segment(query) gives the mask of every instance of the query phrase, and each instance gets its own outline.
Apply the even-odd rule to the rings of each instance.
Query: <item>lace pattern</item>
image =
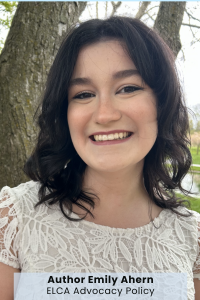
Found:
[[[194,290],[193,277],[200,279],[200,257],[199,253],[200,245],[200,215],[194,211],[191,217],[183,217],[164,209],[154,221],[155,225],[160,226],[158,230],[151,223],[138,228],[121,229],[96,224],[88,221],[72,222],[66,219],[62,214],[57,205],[48,207],[44,203],[35,209],[34,205],[38,202],[38,195],[39,183],[30,181],[15,188],[3,187],[0,196],[0,261],[24,272],[187,272],[188,300],[194,299]],[[185,210],[183,207],[178,210]]]

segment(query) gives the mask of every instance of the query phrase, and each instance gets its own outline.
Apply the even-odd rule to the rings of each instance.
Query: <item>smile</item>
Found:
[[[123,139],[131,135],[131,133],[129,132],[119,132],[121,133],[117,133],[105,135],[95,135],[93,136],[95,141],[103,141],[118,140]]]
[[[107,134],[104,133],[91,135],[90,138],[91,142],[96,145],[108,145],[121,143],[127,141],[133,134],[133,132],[128,132],[122,131],[124,132],[114,132]]]

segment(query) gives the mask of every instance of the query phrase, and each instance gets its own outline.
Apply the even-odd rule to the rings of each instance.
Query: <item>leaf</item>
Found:
[[[124,270],[117,265],[115,265],[114,268],[115,272],[118,273],[126,273]]]
[[[39,245],[38,237],[38,233],[35,227],[34,227],[32,232],[31,235],[31,248],[33,252],[33,253],[37,253],[38,251],[38,243]]]
[[[49,267],[55,264],[51,261],[41,261],[43,262],[39,262],[35,263],[35,268],[38,269],[36,268],[40,269],[44,269]]]
[[[191,247],[185,244],[179,244],[181,245],[177,245],[177,248],[181,249],[179,250],[187,251],[191,250]]]
[[[142,267],[141,273],[149,273],[149,271],[144,267]]]
[[[13,197],[12,197],[9,195],[3,195],[2,197],[4,201],[3,200],[0,204],[0,208],[7,208],[11,206],[12,204],[13,206]],[[0,199],[1,201],[1,197]]]
[[[177,264],[181,266],[182,266],[182,263],[178,256],[173,252],[170,250],[169,249],[169,253],[173,259],[175,264],[177,265]]]
[[[68,239],[74,239],[73,235],[68,231],[68,228],[64,229],[58,228],[60,229],[56,228],[55,227],[55,231],[56,231],[61,235]]]
[[[89,256],[89,254],[86,246],[84,242],[80,239],[78,239],[78,244],[79,250],[82,256],[84,257],[88,264],[90,263]]]
[[[17,215],[18,213],[19,215],[19,210],[17,206],[14,204],[9,211],[8,215],[13,217]]]
[[[173,221],[174,220],[174,216],[170,216],[172,217],[167,218],[165,222],[166,227],[169,227]]]
[[[139,267],[142,265],[143,259],[143,254],[142,250],[141,239],[139,238],[135,241],[134,250],[134,254],[136,262]]]
[[[175,219],[175,231],[178,237],[181,242],[185,243],[185,237],[183,232],[179,224],[179,223],[178,219]]]
[[[16,254],[19,248],[21,240],[21,236],[19,231],[18,231],[14,240],[13,247],[13,252]]]
[[[47,250],[47,241],[46,237],[41,228],[40,227],[39,234],[39,243],[41,248],[45,253]]]
[[[53,212],[55,213],[51,213],[47,215],[47,216],[42,219],[42,221],[46,223],[47,222],[55,221],[60,219],[60,214],[59,216],[58,212]]]
[[[80,260],[80,254],[79,249],[78,249],[73,246],[71,246],[70,249],[70,251],[77,261],[78,263]]]
[[[100,237],[102,238],[93,237],[95,238],[86,238],[85,241],[91,244],[99,244],[100,242],[104,242],[105,241],[105,237]]]
[[[40,259],[48,261],[52,261],[54,263],[55,262],[55,258],[51,256],[45,254],[41,254],[40,257]]]
[[[96,261],[98,261],[104,268],[108,269],[113,270],[113,266],[107,261],[100,258],[97,258]]]
[[[30,232],[29,223],[27,223],[25,227],[24,231],[22,235],[22,248],[24,249],[24,253],[26,253],[28,250],[30,243]]]
[[[170,266],[166,252],[164,248],[164,246],[162,250],[159,244],[158,246],[158,250],[160,254],[160,258],[164,266],[168,268],[166,269],[170,269]]]
[[[7,263],[8,261],[8,251],[4,249],[0,252],[0,256],[4,263]]]
[[[118,253],[116,245],[117,244],[113,241],[112,243],[111,241],[110,248],[110,255],[112,260],[116,263],[118,258]]]
[[[163,231],[157,238],[157,240],[164,240],[169,239],[170,235],[172,234],[172,230],[171,229],[167,229]]]
[[[91,250],[92,254],[95,254],[99,253],[104,250],[105,241],[104,241],[100,243],[95,247],[91,249],[93,250]]]
[[[103,254],[103,258],[106,258],[104,259],[108,258],[108,255],[110,251],[110,244],[107,240],[107,244],[105,241],[105,245]]]
[[[65,250],[67,249],[67,245],[65,241],[64,241],[62,237],[59,236],[61,235],[57,235],[57,240],[62,249],[66,249]]]
[[[36,209],[37,213],[36,214],[37,216],[41,216],[47,213],[47,208],[48,210],[47,206],[42,204],[43,205],[39,205]]]
[[[155,246],[153,242],[152,251],[155,264],[159,267],[161,271],[163,269],[163,265],[160,257],[160,253],[158,249],[155,247]]]
[[[68,261],[75,261],[75,257],[70,253],[67,251],[62,249],[58,249],[58,251],[61,255],[62,256]]]
[[[129,273],[138,273],[139,272],[137,268],[136,267],[131,265],[129,271]]]
[[[48,233],[47,237],[47,241],[52,247],[57,248],[58,246],[57,240],[56,240],[55,236],[50,233]]]
[[[74,234],[84,235],[85,233],[85,231],[79,228],[69,228],[68,230]]]
[[[6,229],[5,232],[4,236],[4,240],[5,248],[8,249],[10,248],[10,246],[13,241],[16,234],[16,230],[18,223],[17,219],[15,217],[9,224]]]
[[[8,217],[3,217],[5,218],[1,218],[0,221],[0,228],[3,228],[6,224],[7,226],[8,221]]]
[[[185,252],[181,251],[181,249],[170,245],[171,246],[168,246],[169,249],[175,253],[179,255],[184,255],[184,253]]]
[[[186,229],[190,231],[194,231],[194,226],[191,225],[186,222],[183,222],[179,220],[179,224]]]
[[[148,240],[145,245],[146,258],[147,262],[148,265],[151,271],[154,271],[154,262],[152,252],[148,242],[150,240]]]
[[[98,237],[107,237],[108,235],[109,234],[101,230],[97,229],[92,229],[94,230],[90,230],[90,233]]]
[[[121,252],[126,259],[127,261],[132,262],[132,256],[130,252],[124,243],[120,240],[119,241],[119,247],[121,251]]]

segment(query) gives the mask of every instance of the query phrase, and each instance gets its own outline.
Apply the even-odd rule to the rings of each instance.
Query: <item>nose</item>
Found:
[[[101,124],[107,124],[111,122],[120,120],[122,116],[122,114],[119,108],[112,97],[104,96],[105,97],[100,97],[98,102],[97,103],[96,108],[93,115],[95,122]]]

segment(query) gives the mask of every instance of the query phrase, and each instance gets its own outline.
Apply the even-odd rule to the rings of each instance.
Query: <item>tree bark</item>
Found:
[[[173,52],[176,58],[179,52],[181,48],[180,33],[179,35],[181,25],[182,23],[186,2],[160,2],[159,12],[158,12],[154,25],[154,27],[161,36],[173,51]]]
[[[4,48],[0,56],[0,158],[0,189],[3,185],[15,186],[22,182],[26,182],[27,178],[22,171],[23,166],[27,158],[31,153],[33,149],[38,131],[33,123],[33,116],[40,99],[49,69],[57,52],[63,38],[70,26],[78,21],[79,16],[86,6],[86,2],[19,2]]]

